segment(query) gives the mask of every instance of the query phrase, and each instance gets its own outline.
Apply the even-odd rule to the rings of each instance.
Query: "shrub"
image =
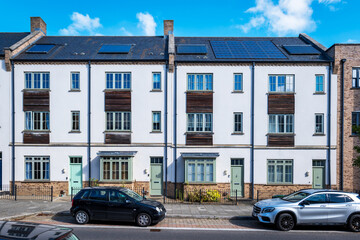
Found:
[[[200,190],[194,189],[194,190],[188,193],[188,198],[190,202],[216,202],[220,201],[221,196],[218,190],[201,190],[201,194],[200,195]]]

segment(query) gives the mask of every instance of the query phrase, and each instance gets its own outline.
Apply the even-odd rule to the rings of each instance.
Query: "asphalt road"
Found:
[[[110,239],[133,240],[170,240],[168,239],[175,240],[193,240],[191,239],[201,240],[238,239],[252,239],[281,240],[308,240],[312,239],[319,240],[345,240],[350,239],[352,240],[360,238],[360,233],[347,232],[343,230],[335,231],[323,231],[318,229],[312,230],[295,230],[288,232],[283,232],[268,230],[263,231],[259,230],[254,231],[240,230],[235,231],[229,230],[210,229],[202,230],[189,230],[179,229],[175,230],[163,229],[146,229],[106,228],[80,227],[73,227],[75,234],[81,239],[112,240]]]

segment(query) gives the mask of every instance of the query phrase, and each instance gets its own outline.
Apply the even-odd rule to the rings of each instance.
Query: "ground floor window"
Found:
[[[41,156],[37,157],[25,157],[25,179],[28,180],[49,180],[50,178],[50,157],[44,157]]]
[[[215,182],[215,159],[186,159],[185,162],[185,182],[192,183],[192,182],[197,183],[211,183]]]
[[[293,161],[291,160],[268,160],[268,168],[267,172],[268,176],[268,184],[292,184],[293,180]]]
[[[130,157],[102,157],[101,160],[101,175],[100,180],[103,181],[131,181],[132,177],[132,161]]]

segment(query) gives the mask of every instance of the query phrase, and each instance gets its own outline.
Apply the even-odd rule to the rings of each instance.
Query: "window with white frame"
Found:
[[[294,131],[294,118],[293,114],[270,114],[269,117],[269,133],[293,133]]]
[[[49,116],[49,112],[38,112],[26,111],[25,114],[25,130],[36,130],[40,131],[49,130],[50,128],[49,124],[50,124]]]
[[[195,182],[198,183],[211,183],[215,182],[215,159],[185,159],[185,181],[189,183]]]
[[[130,157],[117,157],[113,156],[115,157],[101,157],[101,173],[100,180],[103,181],[131,181],[132,177],[132,158]]]
[[[152,112],[152,131],[157,132],[161,131],[161,112],[157,111],[156,112]]]
[[[291,160],[268,160],[268,179],[267,183],[270,184],[292,184],[293,180],[293,161]]]
[[[71,90],[80,90],[80,73],[78,72],[72,72],[71,75]]]
[[[187,116],[187,131],[190,132],[211,132],[212,130],[212,113],[188,113]]]
[[[72,111],[71,114],[71,126],[72,126],[71,130],[74,131],[80,131],[80,111]]]
[[[269,75],[269,92],[294,92],[294,75]]]
[[[153,90],[161,90],[161,73],[153,73]]]
[[[352,71],[352,88],[360,88],[360,80],[359,82],[360,76],[360,68],[353,68]]]
[[[25,157],[25,179],[28,180],[34,180],[45,181],[50,180],[50,157],[41,156],[35,157]]]
[[[235,113],[234,114],[234,133],[242,133],[243,131],[243,114],[241,113],[237,112]]]
[[[211,74],[189,74],[187,75],[188,79],[188,91],[212,91],[213,89],[213,75]]]
[[[131,73],[106,73],[106,89],[130,89],[131,87]]]
[[[316,75],[316,90],[314,90],[318,93],[323,93],[324,91],[324,75]]]
[[[234,74],[234,91],[243,91],[243,75],[241,74]]]
[[[324,132],[324,114],[315,114],[315,134],[323,134]]]
[[[50,79],[50,73],[48,72],[25,72],[25,89],[49,89]]]
[[[129,112],[106,112],[106,130],[109,131],[130,131],[131,129],[131,113]]]

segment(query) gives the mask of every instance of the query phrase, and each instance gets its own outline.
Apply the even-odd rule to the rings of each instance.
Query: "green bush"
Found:
[[[220,201],[221,196],[218,190],[201,190],[201,197],[200,194],[200,190],[194,189],[193,191],[188,193],[188,200],[191,202],[216,202]]]

